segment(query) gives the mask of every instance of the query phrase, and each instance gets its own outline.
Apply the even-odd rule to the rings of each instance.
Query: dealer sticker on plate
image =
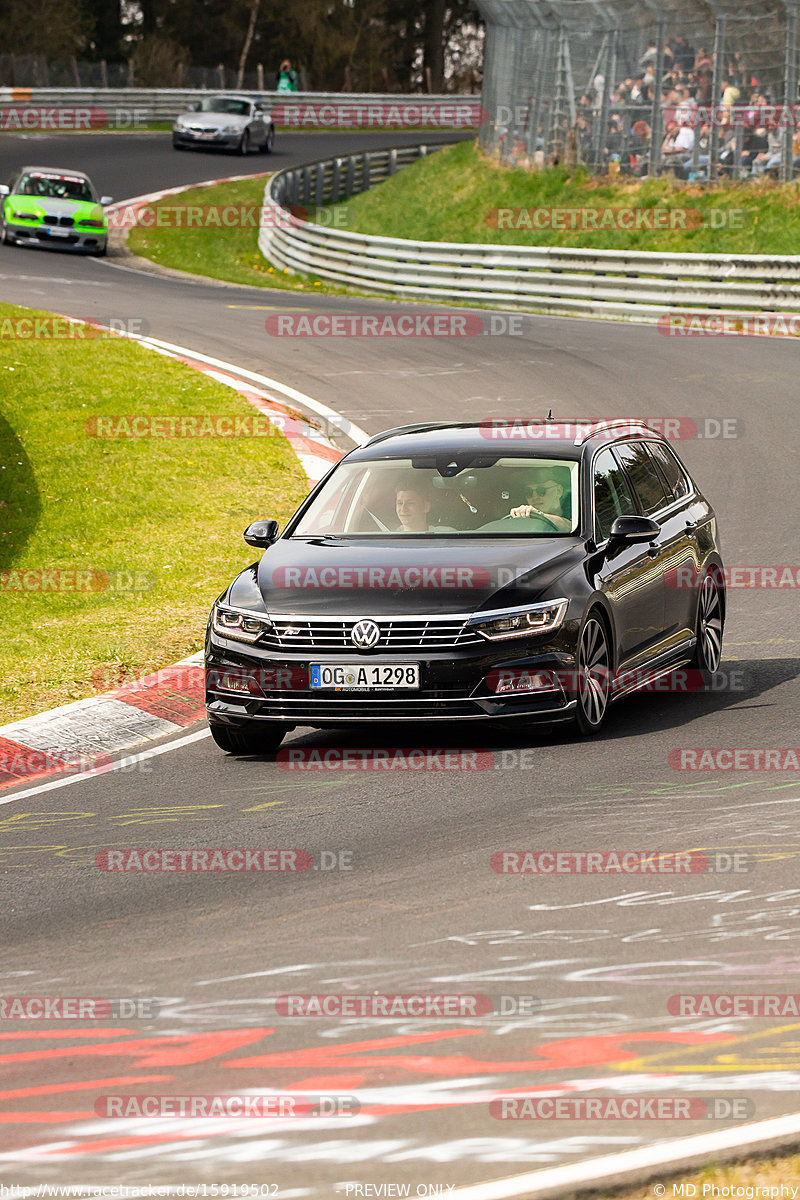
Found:
[[[310,664],[310,689],[358,691],[385,690],[402,690],[419,689],[419,664],[358,663],[360,664]]]

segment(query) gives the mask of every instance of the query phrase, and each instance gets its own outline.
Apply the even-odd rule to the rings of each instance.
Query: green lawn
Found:
[[[0,649],[0,724],[114,686],[117,682],[163,666],[201,648],[209,606],[232,576],[257,556],[242,540],[242,530],[255,518],[273,516],[283,523],[307,491],[304,473],[283,436],[125,439],[92,436],[91,419],[116,415],[253,415],[255,410],[235,392],[189,368],[121,338],[11,340],[3,334],[12,320],[32,313],[3,303],[0,307],[0,605],[3,615]],[[70,571],[93,572],[72,585]]]
[[[131,229],[127,247],[134,253],[150,259],[164,266],[231,282],[253,286],[306,291],[323,290],[327,293],[337,290],[310,277],[300,278],[270,266],[258,249],[258,228],[243,223],[239,226],[227,228],[213,226],[176,228],[168,226],[146,228],[139,226]],[[205,187],[193,187],[151,205],[153,209],[178,208],[189,205],[214,206],[239,206],[246,210],[260,210],[266,182],[266,176],[257,176],[249,179]],[[157,216],[146,219],[158,220]]]
[[[465,142],[420,160],[375,188],[340,205],[342,227],[355,232],[426,241],[559,246],[667,251],[795,254],[800,248],[800,208],[797,183],[781,185],[768,181],[708,189],[667,178],[639,181],[590,177],[584,169],[554,168],[541,172],[495,167],[478,154],[475,142]],[[671,211],[658,219],[677,225],[675,229],[563,229],[525,228],[516,212],[511,220],[517,228],[492,228],[492,214],[501,209],[645,208]],[[552,220],[547,214],[529,220]]]
[[[697,1171],[678,1176],[665,1171],[658,1181],[631,1189],[614,1189],[611,1193],[601,1188],[592,1194],[599,1200],[611,1195],[616,1200],[652,1200],[658,1196],[669,1198],[691,1195],[701,1200],[705,1197],[722,1197],[727,1196],[752,1197],[769,1196],[769,1188],[775,1189],[772,1195],[791,1197],[800,1182],[800,1155],[789,1153],[776,1155],[723,1167],[707,1167]],[[693,1185],[696,1191],[687,1191],[687,1185]]]

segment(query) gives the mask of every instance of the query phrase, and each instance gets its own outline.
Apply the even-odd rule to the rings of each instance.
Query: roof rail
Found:
[[[473,422],[421,422],[393,428],[372,436],[369,440],[362,444],[362,448],[372,445],[393,436],[416,432],[446,428],[467,428],[475,424]]]
[[[622,427],[629,432],[638,432],[650,434],[654,433],[643,419],[631,419],[618,419],[594,422],[591,427],[580,432],[573,442],[575,446],[581,445],[588,440],[604,430],[612,430],[618,427]]]

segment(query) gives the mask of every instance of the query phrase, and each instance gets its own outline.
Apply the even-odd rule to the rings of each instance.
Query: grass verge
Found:
[[[425,241],[644,250],[669,252],[795,254],[800,243],[800,210],[797,183],[780,185],[767,180],[725,187],[703,188],[667,177],[650,180],[593,178],[583,169],[554,168],[541,172],[495,167],[478,154],[475,142],[464,142],[417,161],[377,187],[338,206],[325,218],[338,227],[361,233]],[[610,209],[629,208],[668,211],[658,219],[676,227],[649,229],[526,228],[526,217],[515,214],[511,219],[515,228],[493,228],[497,209]],[[562,222],[584,224],[585,217],[561,217]],[[548,213],[529,220],[552,221]]]
[[[614,1196],[614,1200],[653,1200],[660,1197],[670,1200],[680,1196],[704,1200],[715,1197],[739,1197],[748,1200],[760,1197],[789,1197],[800,1194],[800,1155],[790,1152],[725,1166],[711,1166],[682,1176],[664,1175],[664,1182],[655,1182],[633,1189],[616,1189],[611,1192],[600,1190],[591,1194],[599,1200]]]
[[[306,479],[284,436],[179,438],[175,437],[112,438],[93,436],[90,418],[124,415],[175,416],[207,414],[251,417],[255,410],[230,388],[122,338],[93,336],[83,339],[0,340],[0,391],[3,397],[0,443],[0,590],[4,635],[0,643],[0,724],[110,688],[124,680],[168,664],[201,648],[210,604],[233,575],[253,560],[255,553],[242,542],[241,532],[251,520],[269,515],[285,521],[306,493]],[[0,304],[0,332],[9,319],[41,314]]]
[[[227,228],[216,225],[174,228],[176,218],[165,219],[164,227],[133,227],[128,238],[128,250],[163,266],[238,284],[309,292],[340,293],[346,289],[333,287],[311,276],[300,277],[270,266],[258,249],[258,221],[266,180],[264,175],[238,181],[191,188],[147,206],[155,210],[187,206],[234,206],[248,213],[239,225]],[[251,214],[255,224],[248,224]],[[157,215],[148,220],[158,221]]]

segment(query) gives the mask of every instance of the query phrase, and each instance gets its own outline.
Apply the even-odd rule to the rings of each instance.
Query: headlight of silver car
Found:
[[[234,135],[243,132],[242,126],[235,124],[227,126],[223,127],[218,131],[224,135]]]
[[[555,631],[563,622],[568,606],[568,600],[563,598],[543,603],[474,616],[468,624],[487,640],[495,641],[530,636]]]
[[[212,614],[212,627],[218,635],[250,643],[255,643],[261,635],[274,629],[271,622],[267,617],[256,614],[230,608],[215,603]]]

